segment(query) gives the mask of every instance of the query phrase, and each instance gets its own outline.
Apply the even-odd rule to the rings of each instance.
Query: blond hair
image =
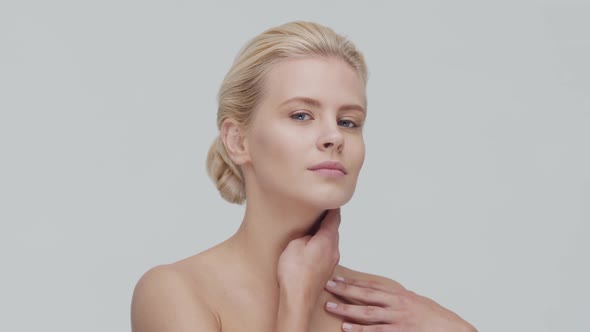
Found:
[[[228,118],[235,120],[241,127],[247,128],[252,115],[262,97],[264,78],[273,65],[284,59],[314,56],[335,57],[343,60],[351,66],[366,85],[368,75],[364,57],[348,39],[336,33],[330,28],[311,22],[296,21],[287,23],[267,30],[250,40],[240,51],[221,85],[218,96],[217,126],[220,130],[222,123]],[[209,149],[207,161],[207,172],[216,185],[222,197],[232,203],[242,204],[246,198],[245,183],[241,169],[231,160],[221,139],[217,136]]]

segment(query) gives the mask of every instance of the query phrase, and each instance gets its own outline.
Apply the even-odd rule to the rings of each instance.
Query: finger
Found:
[[[319,230],[317,231],[320,232],[337,233],[341,218],[340,213],[340,208],[335,208],[337,209],[332,209],[328,211],[323,220]]]
[[[351,319],[360,324],[390,324],[395,322],[399,317],[394,316],[397,314],[392,310],[377,306],[353,305],[341,303],[327,302],[325,307],[327,311],[336,315]]]
[[[403,291],[406,289],[402,285],[397,283],[393,281],[388,285],[377,280],[361,280],[353,279],[348,277],[346,278],[339,276],[335,276],[333,280],[347,284],[356,286],[378,290],[391,293],[395,293],[399,291]]]
[[[333,209],[328,211],[321,224],[317,232],[314,236],[324,238],[328,238],[338,242],[338,230],[340,223],[340,209]]]
[[[368,325],[352,324],[354,323],[344,322],[342,325],[342,331],[349,332],[402,332],[401,325],[391,324]]]
[[[303,242],[301,243],[307,244],[307,242],[313,237],[310,235],[306,235],[304,236],[300,238],[299,239]]]
[[[325,289],[330,292],[341,297],[367,304],[388,307],[394,307],[398,302],[398,294],[393,294],[388,292],[370,288],[352,285],[331,280],[327,282]]]

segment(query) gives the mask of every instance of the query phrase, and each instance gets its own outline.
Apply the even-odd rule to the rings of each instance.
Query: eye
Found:
[[[291,118],[296,119],[294,120],[302,121],[311,119],[311,116],[308,114],[303,112],[299,112],[291,115]]]
[[[338,123],[338,125],[348,128],[355,128],[360,126],[354,122],[350,120],[339,120]]]

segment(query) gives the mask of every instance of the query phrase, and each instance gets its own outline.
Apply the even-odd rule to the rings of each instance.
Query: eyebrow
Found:
[[[301,97],[299,96],[288,99],[280,104],[281,107],[287,104],[298,102],[312,107],[321,108],[322,105],[320,101],[312,98],[306,97]],[[366,113],[365,108],[360,105],[356,104],[347,104],[339,107],[339,111],[350,110],[356,110],[361,112]]]

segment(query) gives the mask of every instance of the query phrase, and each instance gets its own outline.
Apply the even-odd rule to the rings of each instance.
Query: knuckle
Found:
[[[405,307],[408,307],[412,305],[416,302],[417,298],[417,294],[411,291],[407,290],[400,293],[400,304]]]
[[[380,284],[376,281],[374,280],[371,280],[367,281],[369,287],[375,287],[379,285]]]
[[[373,297],[375,295],[375,291],[369,288],[361,288],[361,293],[363,297],[368,298]]]
[[[411,298],[409,292],[403,291],[405,292],[400,292],[397,296],[397,300],[400,307],[408,307],[410,304]]]
[[[351,310],[350,305],[346,304],[339,304],[338,306],[338,310],[343,313],[350,313]]]
[[[376,310],[377,308],[373,306],[367,306],[362,309],[362,315],[367,318],[372,318],[376,316]]]
[[[333,261],[337,264],[340,260],[341,256],[340,258],[340,254],[339,251],[336,251],[333,256]]]

